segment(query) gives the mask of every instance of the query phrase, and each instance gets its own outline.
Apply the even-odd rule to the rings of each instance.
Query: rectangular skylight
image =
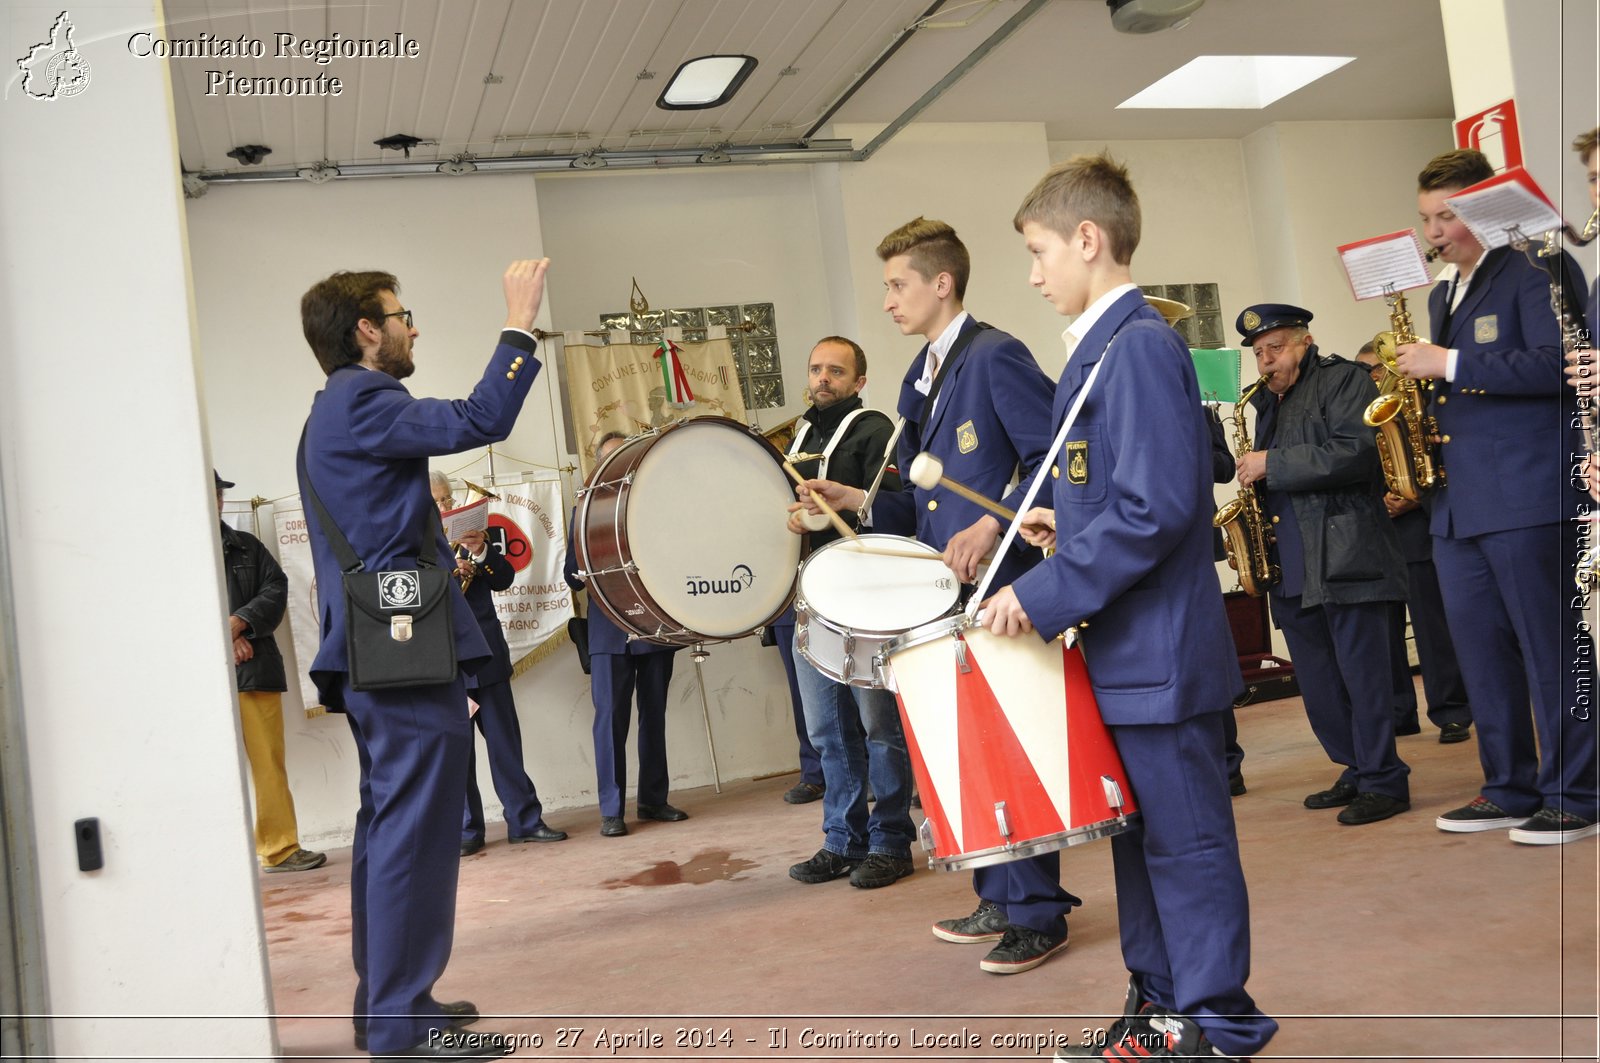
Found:
[[[1121,103],[1117,108],[1180,109],[1261,109],[1348,64],[1354,57],[1322,56],[1206,56],[1198,57]]]

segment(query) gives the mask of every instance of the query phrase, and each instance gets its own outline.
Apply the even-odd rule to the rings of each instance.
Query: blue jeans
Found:
[[[820,756],[826,789],[823,798],[824,849],[855,861],[875,852],[908,859],[915,831],[909,812],[911,773],[907,747],[894,695],[890,691],[847,686],[822,675],[797,650],[793,658],[810,740]],[[876,800],[869,814],[866,795],[869,782]],[[850,726],[849,713],[855,713],[861,725]]]

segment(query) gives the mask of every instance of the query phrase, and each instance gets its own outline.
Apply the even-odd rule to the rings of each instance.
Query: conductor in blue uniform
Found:
[[[613,837],[628,834],[623,809],[627,787],[627,740],[637,697],[639,726],[637,742],[639,769],[636,810],[639,819],[674,823],[689,818],[687,813],[668,803],[669,774],[666,749],[665,720],[676,647],[635,639],[630,641],[625,632],[592,601],[586,618],[591,669],[591,695],[595,710],[593,733],[602,836]],[[575,591],[587,586],[577,570],[577,554],[569,545],[564,566],[565,581]],[[595,456],[597,464],[626,440],[620,433],[610,433],[600,439]],[[569,529],[569,544],[577,529]]]
[[[1059,313],[1076,317],[1064,334],[1069,359],[1055,389],[1053,423],[1062,427],[1073,402],[1084,399],[1065,441],[1060,476],[1049,479],[1054,506],[1029,509],[1022,522],[1031,542],[1056,552],[984,602],[984,624],[997,635],[1052,638],[1079,626],[1091,685],[1120,754],[1141,813],[1137,823],[1112,840],[1122,951],[1132,977],[1123,1017],[1109,1028],[1105,1042],[1067,1047],[1061,1055],[1104,1059],[1235,1058],[1262,1050],[1277,1028],[1245,991],[1250,955],[1248,906],[1222,751],[1224,715],[1242,685],[1212,557],[1210,443],[1196,375],[1187,347],[1133,285],[1129,263],[1139,240],[1142,216],[1125,168],[1102,156],[1077,156],[1052,168],[1024,200],[1014,220],[1034,261],[1030,280]]]
[[[1596,774],[1596,724],[1587,701],[1571,686],[1581,634],[1570,602],[1576,537],[1563,529],[1579,511],[1579,495],[1569,480],[1572,455],[1581,449],[1574,427],[1573,394],[1564,386],[1562,332],[1552,308],[1548,266],[1509,246],[1487,251],[1446,200],[1494,173],[1480,152],[1460,149],[1437,157],[1419,174],[1418,207],[1425,237],[1447,264],[1428,299],[1432,340],[1398,347],[1398,369],[1411,379],[1433,381],[1428,411],[1437,421],[1445,483],[1432,494],[1430,527],[1446,615],[1472,704],[1484,781],[1478,797],[1436,819],[1438,829],[1461,834],[1509,829],[1511,842],[1558,845],[1600,833],[1600,804]],[[1570,292],[1582,291],[1580,273],[1565,253],[1555,268]]]
[[[477,1018],[471,1003],[440,1004],[431,993],[451,954],[459,860],[457,842],[471,741],[464,681],[377,690],[354,690],[349,683],[341,573],[326,530],[311,512],[308,525],[319,594],[321,643],[310,670],[324,706],[347,714],[359,758],[361,802],[356,821],[352,871],[352,951],[358,979],[353,1011],[358,1045],[383,1058],[492,1059],[510,1052],[506,1039],[480,1034],[470,1041],[455,1038],[455,1027]],[[444,571],[455,567],[429,492],[428,458],[506,439],[540,367],[531,330],[542,300],[548,259],[512,263],[503,276],[507,321],[481,378],[465,400],[415,399],[400,382],[413,372],[412,346],[419,333],[392,274],[339,272],[317,283],[301,298],[303,332],[328,380],[307,417],[299,473],[301,497],[317,496],[368,572],[415,569],[419,551],[431,550]],[[458,662],[469,673],[488,659],[488,649],[464,597],[453,591],[449,602]],[[426,525],[432,542],[418,543],[418,529]]]

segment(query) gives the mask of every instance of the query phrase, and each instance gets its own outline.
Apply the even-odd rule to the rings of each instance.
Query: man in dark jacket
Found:
[[[514,666],[492,595],[513,585],[516,571],[504,555],[491,549],[482,530],[462,534],[456,576],[490,651],[490,659],[468,681],[468,695],[479,707],[472,717],[487,746],[493,785],[501,800],[510,844],[565,841],[567,833],[549,827],[542,819],[542,805],[524,766],[522,735],[511,687]],[[462,857],[473,855],[485,847],[485,816],[476,776],[476,756],[469,756],[465,807],[460,850]],[[431,471],[430,489],[442,512],[452,508],[449,479],[441,472]]]
[[[1271,611],[1291,653],[1311,727],[1332,761],[1344,769],[1333,787],[1305,797],[1306,808],[1341,808],[1338,821],[1349,826],[1375,822],[1409,810],[1408,768],[1396,751],[1390,685],[1389,616],[1394,604],[1405,599],[1404,565],[1396,535],[1383,508],[1375,434],[1361,419],[1376,391],[1364,367],[1334,355],[1321,356],[1307,327],[1312,313],[1288,304],[1261,304],[1242,311],[1236,325],[1269,382],[1252,400],[1257,414],[1255,450],[1239,457],[1238,478],[1242,486],[1262,482],[1264,510],[1273,524],[1282,580],[1271,590]]]
[[[262,869],[270,873],[304,871],[324,865],[327,855],[300,848],[293,800],[287,781],[281,695],[286,688],[285,668],[273,634],[285,614],[287,591],[286,575],[258,538],[220,524],[242,733],[256,799],[255,842]],[[214,471],[218,511],[221,515],[224,490],[236,486]]]

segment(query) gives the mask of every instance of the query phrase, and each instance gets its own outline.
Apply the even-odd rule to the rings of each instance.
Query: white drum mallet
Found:
[[[917,486],[929,491],[941,485],[970,501],[1009,521],[1016,517],[1015,511],[996,502],[961,483],[945,476],[943,462],[929,452],[921,452],[912,460],[907,477]]]

